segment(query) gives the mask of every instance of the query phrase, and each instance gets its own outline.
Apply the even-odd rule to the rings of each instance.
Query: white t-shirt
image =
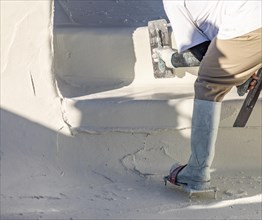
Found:
[[[182,52],[194,46],[206,41],[210,41],[216,37],[219,39],[231,39],[245,34],[260,28],[262,23],[262,17],[261,13],[262,9],[262,5],[261,0],[209,0],[204,1],[196,0],[163,0],[165,10],[174,32],[178,51]]]

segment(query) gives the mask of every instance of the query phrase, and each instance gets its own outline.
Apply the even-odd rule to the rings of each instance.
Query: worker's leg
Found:
[[[198,78],[195,83],[195,99],[206,100],[208,101],[221,102],[226,94],[228,93],[233,86],[237,86],[242,84],[250,78],[256,71],[262,67],[262,38],[261,40],[262,28],[242,36],[233,39],[225,40],[214,39],[211,43],[206,54],[203,59],[200,65]]]
[[[195,96],[192,123],[191,144],[191,155],[187,166],[180,171],[177,176],[177,182],[182,183],[186,183],[189,187],[197,189],[207,188],[209,186],[210,176],[210,167],[213,161],[215,150],[215,145],[220,118],[221,102],[226,94],[229,92],[232,87],[243,83],[256,71],[262,66],[261,49],[261,29],[240,37],[228,40],[224,40],[214,39],[211,43],[206,54],[203,59],[200,66],[198,79],[196,80],[195,87]]]

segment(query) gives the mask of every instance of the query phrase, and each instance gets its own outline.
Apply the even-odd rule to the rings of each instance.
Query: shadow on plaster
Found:
[[[141,214],[145,212],[140,203],[146,197],[150,202],[150,208],[154,207],[152,212],[161,216],[169,216],[177,212],[174,208],[174,203],[186,214],[190,215],[192,211],[203,209],[206,199],[200,204],[197,196],[196,203],[188,203],[185,194],[171,186],[165,188],[161,177],[166,174],[171,164],[175,161],[185,162],[189,152],[189,140],[180,131],[149,134],[132,133],[128,134],[111,132],[100,135],[79,134],[72,136],[64,130],[66,127],[54,130],[22,117],[7,110],[1,108],[1,217],[24,218],[41,216],[46,218],[50,217],[67,216],[79,217],[79,210],[86,210],[81,217],[91,216],[91,209],[96,210],[92,215],[97,217],[97,207],[101,202],[120,201],[124,198],[135,196],[132,200],[125,199],[122,209],[138,205]],[[262,179],[249,172],[239,169],[236,164],[233,170],[230,174],[228,165],[222,163],[227,161],[231,165],[235,163],[246,163],[247,160],[252,160],[250,166],[255,167],[255,163],[259,162],[256,152],[250,153],[250,148],[253,140],[247,140],[246,145],[240,149],[245,152],[235,154],[233,162],[232,157],[239,147],[236,142],[232,145],[233,149],[224,146],[225,140],[219,139],[217,154],[218,158],[216,162],[219,168],[214,180],[222,190],[217,201],[213,201],[206,209],[219,211],[234,206],[245,208],[247,204],[259,204],[261,193],[258,187]],[[239,138],[245,135],[245,129],[241,129]],[[243,193],[233,191],[237,187],[243,189]],[[100,214],[105,216],[107,211],[101,209]],[[235,202],[231,200],[239,197],[243,198]],[[113,206],[109,209],[116,210]],[[249,152],[250,156],[244,153]]]
[[[63,97],[75,97],[106,91],[123,87],[132,83],[135,77],[134,77],[136,58],[134,51],[133,36],[134,29],[96,28],[54,28],[54,66],[55,76],[57,80],[59,89]]]

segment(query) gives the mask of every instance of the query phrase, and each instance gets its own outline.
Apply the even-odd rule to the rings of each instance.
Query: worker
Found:
[[[168,178],[171,183],[178,185],[187,186],[189,189],[200,190],[210,189],[210,170],[215,154],[215,145],[217,137],[220,119],[221,105],[225,95],[235,86],[238,86],[246,82],[249,78],[253,78],[248,89],[253,89],[257,78],[255,72],[262,67],[262,41],[261,36],[262,8],[260,0],[243,0],[239,1],[217,0],[208,1],[172,0],[163,0],[164,7],[171,24],[177,47],[178,52],[190,51],[200,62],[197,78],[194,85],[195,95],[194,100],[192,120],[191,143],[191,155],[186,165],[175,164],[171,169]],[[162,47],[164,48],[154,50],[154,56],[164,61],[167,67],[172,68],[176,68],[173,60],[175,51],[169,47]]]

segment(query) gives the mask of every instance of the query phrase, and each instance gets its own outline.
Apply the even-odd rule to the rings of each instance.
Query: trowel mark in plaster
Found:
[[[112,183],[114,183],[114,181],[110,178],[105,175],[93,170],[92,171],[93,173],[103,177],[104,178]]]
[[[54,87],[56,91],[55,91],[58,96],[60,99],[60,103],[61,117],[64,123],[67,127],[69,131],[71,136],[74,136],[76,133],[69,122],[68,121],[67,116],[66,118],[67,111],[66,113],[66,108],[64,102],[64,98],[61,93],[59,89],[57,80],[54,77]],[[63,127],[58,130],[59,131],[61,130],[65,127]]]
[[[59,131],[61,131],[64,127],[63,125],[61,128],[57,130],[56,139],[56,161],[57,167],[60,172],[60,176],[61,176],[63,177],[65,173],[64,174],[64,170],[59,166],[59,153],[60,149],[59,145],[60,147],[59,140],[59,135],[60,135]]]
[[[47,196],[37,195],[39,196],[20,196],[17,198],[22,199],[35,199],[40,200],[40,199],[55,200],[61,200],[62,198],[61,197]]]
[[[16,39],[17,33],[20,28],[21,24],[35,12],[39,11],[38,10],[37,6],[34,8],[33,8],[19,20],[15,23],[14,28],[12,32],[12,34],[10,38],[10,43],[7,48],[6,52],[7,56],[6,54],[7,59],[5,65],[4,63],[3,68],[2,72],[5,72],[7,67],[10,54],[11,49],[16,41]],[[52,1],[50,1],[51,6],[52,8]],[[53,23],[49,26],[52,27],[53,27]],[[51,13],[51,17],[53,17],[53,13]],[[51,44],[53,44],[52,41],[51,39]]]
[[[7,67],[8,63],[7,61],[10,59],[8,59],[11,49],[13,45],[14,44],[18,29],[19,29],[19,27],[28,16],[30,14],[27,14],[25,15],[17,22],[16,23],[14,27],[14,30],[11,32],[13,33],[10,39],[10,44],[8,45],[6,55],[7,53],[7,59],[6,64],[5,62],[3,69],[3,71],[4,73]]]
[[[33,91],[34,96],[36,96],[36,92],[33,78],[31,71],[30,72],[30,78]]]
[[[63,121],[67,127],[70,132],[71,137],[72,136],[75,136],[77,134],[77,130],[73,128],[71,124],[70,124],[68,119],[66,115],[67,115],[66,107],[65,106],[64,99],[60,92],[59,91],[58,86],[56,81],[56,85],[55,85],[59,96],[60,98],[60,102],[61,116]]]

